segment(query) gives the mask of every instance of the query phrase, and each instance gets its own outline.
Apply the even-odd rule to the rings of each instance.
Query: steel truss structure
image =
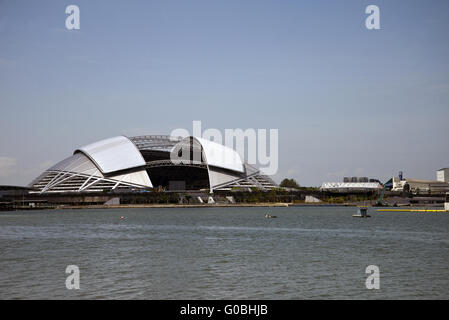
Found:
[[[234,188],[257,188],[263,190],[269,190],[278,187],[271,178],[262,174],[257,168],[241,161],[240,157],[234,150],[207,140],[192,137],[184,138],[161,135],[150,135],[148,136],[126,137],[121,136],[103,140],[76,150],[72,156],[51,167],[30,183],[29,187],[39,193],[96,192],[101,192],[117,190],[137,190],[159,187],[166,189],[170,186],[178,185],[184,185],[190,188],[216,190],[230,190]],[[179,150],[188,151],[187,160],[174,160],[183,153]],[[189,152],[200,152],[201,156],[195,159]],[[191,149],[184,148],[191,142]]]

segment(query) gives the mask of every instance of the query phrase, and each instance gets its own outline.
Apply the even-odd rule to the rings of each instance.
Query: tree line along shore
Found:
[[[342,194],[336,193],[323,192],[316,188],[302,188],[282,188],[265,191],[256,189],[248,190],[217,191],[212,194],[206,191],[188,192],[162,192],[154,191],[119,193],[112,192],[104,193],[78,194],[74,193],[70,194],[39,194],[27,193],[4,196],[0,199],[0,210],[23,210],[75,208],[116,208],[161,207],[179,208],[210,207],[264,207],[307,206],[328,206],[332,205],[347,206],[367,205],[373,206],[378,204],[379,192],[347,193]],[[429,197],[417,197],[411,194],[386,192],[382,203],[386,206],[427,206],[438,207],[444,205],[444,197],[440,195],[433,195]]]

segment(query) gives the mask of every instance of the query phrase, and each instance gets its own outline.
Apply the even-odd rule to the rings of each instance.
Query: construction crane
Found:
[[[380,196],[376,203],[376,206],[383,206],[383,198],[388,184],[392,183],[392,178],[385,183],[384,184],[382,189],[381,192]]]

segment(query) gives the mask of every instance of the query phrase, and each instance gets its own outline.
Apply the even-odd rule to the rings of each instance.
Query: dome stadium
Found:
[[[119,136],[99,141],[75,150],[73,155],[63,160],[47,170],[30,183],[29,187],[38,193],[78,193],[128,191],[135,192],[143,190],[158,189],[168,191],[198,191],[231,190],[235,188],[257,188],[263,190],[269,190],[278,187],[272,179],[262,173],[259,169],[242,161],[240,155],[233,149],[202,138],[190,137],[185,138],[159,135],[129,137]]]

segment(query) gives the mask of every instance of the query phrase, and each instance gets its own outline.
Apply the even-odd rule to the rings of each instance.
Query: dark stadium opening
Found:
[[[170,158],[170,153],[165,151],[155,150],[140,150],[141,153],[143,157],[146,162],[164,160],[169,160]]]
[[[187,166],[172,166],[166,167],[160,166],[162,167],[146,168],[154,188],[158,188],[160,186],[166,190],[170,191],[191,190],[209,189],[209,180],[207,168],[202,168]]]

